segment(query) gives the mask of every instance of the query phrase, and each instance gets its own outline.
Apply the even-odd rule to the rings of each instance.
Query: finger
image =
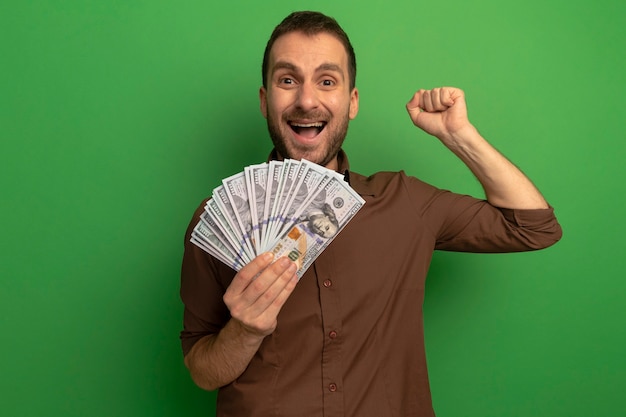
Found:
[[[420,103],[421,97],[423,90],[419,90],[413,95],[411,99],[406,105],[407,110],[411,115],[413,112],[417,112],[421,111],[420,107]]]
[[[442,88],[441,91],[441,101],[443,105],[450,107],[454,105],[455,104],[455,100],[454,99],[453,94],[455,90],[451,88]]]
[[[433,112],[435,109],[433,103],[432,90],[427,90],[423,92],[421,100],[421,108],[425,110],[427,112]]]
[[[294,271],[284,287],[275,298],[272,303],[267,306],[264,313],[268,315],[268,317],[277,317],[280,311],[292,293],[295,288],[298,281],[298,278]]]
[[[451,106],[447,104],[445,97],[445,91],[441,88],[436,88],[432,90],[432,99],[434,112],[435,111],[441,112],[446,110]]]
[[[418,90],[412,97],[406,105],[407,113],[408,111],[409,116],[414,124],[416,124],[419,117],[420,112],[423,110],[419,107],[420,103],[421,95],[422,90]]]
[[[294,276],[297,270],[297,266],[288,259],[283,257],[276,262],[250,285],[244,296],[250,303],[247,312],[250,316],[255,317],[262,315],[276,300],[284,290],[288,287]],[[287,265],[286,269],[283,265]]]
[[[276,316],[295,288],[298,281],[297,273],[297,265],[293,261],[289,268],[284,271],[279,277],[267,290],[259,299],[255,306],[271,316],[273,312]]]
[[[290,268],[294,265],[287,257],[282,257],[270,265],[251,281],[247,287],[243,291],[240,295],[240,297],[245,303],[250,305],[254,303],[267,292],[270,287],[278,280],[279,280],[286,270]]]
[[[268,252],[260,255],[255,258],[249,263],[246,265],[236,274],[227,290],[234,295],[239,295],[245,290],[254,278],[270,265],[275,256],[272,253]]]
[[[245,309],[238,311],[231,311],[232,317],[240,323],[246,328],[263,335],[267,335],[272,333],[276,327],[278,314],[293,291],[298,281],[295,268],[285,272],[286,284],[282,289],[278,291],[277,296],[272,298],[268,295],[265,299],[260,299],[254,304]],[[282,275],[278,282],[284,281]]]

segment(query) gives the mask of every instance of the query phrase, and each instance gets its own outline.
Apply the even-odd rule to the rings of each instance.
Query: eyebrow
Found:
[[[344,73],[342,69],[338,64],[330,63],[323,63],[316,68],[315,72],[325,71],[329,71],[336,72],[340,74],[342,79],[344,79]],[[276,72],[276,70],[284,69],[296,72],[300,72],[297,66],[289,62],[285,61],[277,61],[274,65],[271,72]]]

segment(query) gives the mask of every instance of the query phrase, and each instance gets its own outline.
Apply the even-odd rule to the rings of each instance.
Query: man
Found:
[[[186,365],[194,381],[205,390],[219,389],[217,409],[218,416],[433,416],[424,350],[422,312],[425,276],[434,250],[496,252],[533,250],[549,246],[560,239],[561,230],[549,205],[524,174],[486,142],[468,120],[463,92],[453,87],[418,91],[406,106],[413,124],[439,139],[468,166],[484,187],[487,201],[443,191],[402,173],[382,172],[366,177],[350,171],[345,153],[341,149],[350,120],[357,116],[359,97],[355,84],[356,62],[348,37],[333,19],[314,12],[293,12],[274,31],[265,49],[260,104],[275,148],[271,158],[304,158],[346,174],[346,179],[367,203],[297,282],[295,264],[284,258],[273,260],[271,254],[262,254],[237,273],[188,242],[204,203],[198,208],[187,232],[180,294],[185,305],[184,328],[181,336]]]

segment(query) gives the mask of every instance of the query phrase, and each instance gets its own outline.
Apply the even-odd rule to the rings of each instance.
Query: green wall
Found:
[[[565,232],[562,242],[544,252],[504,255],[436,254],[430,275],[425,306],[428,356],[434,402],[439,417],[512,416],[580,417],[625,415],[623,387],[626,376],[624,208],[626,3],[622,0],[576,1],[361,1],[350,4],[334,0],[253,2],[60,0],[54,1],[4,1],[0,6],[0,178],[2,189],[0,292],[0,414],[8,416],[175,416],[212,415],[214,396],[193,386],[183,365],[178,339],[182,308],[177,292],[184,229],[195,207],[221,179],[265,158],[271,146],[258,107],[261,54],[270,31],[289,11],[316,8],[336,17],[351,36],[358,56],[361,112],[351,126],[346,145],[354,169],[363,173],[401,169],[441,187],[481,196],[481,189],[464,166],[433,139],[414,129],[403,108],[415,89],[451,84],[465,89],[471,118],[487,138],[527,172],[556,209]]]

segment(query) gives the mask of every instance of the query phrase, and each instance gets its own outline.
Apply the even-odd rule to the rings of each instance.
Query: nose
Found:
[[[301,85],[298,91],[296,106],[301,109],[304,111],[308,111],[317,108],[319,105],[319,101],[318,92],[313,84],[304,82]]]

